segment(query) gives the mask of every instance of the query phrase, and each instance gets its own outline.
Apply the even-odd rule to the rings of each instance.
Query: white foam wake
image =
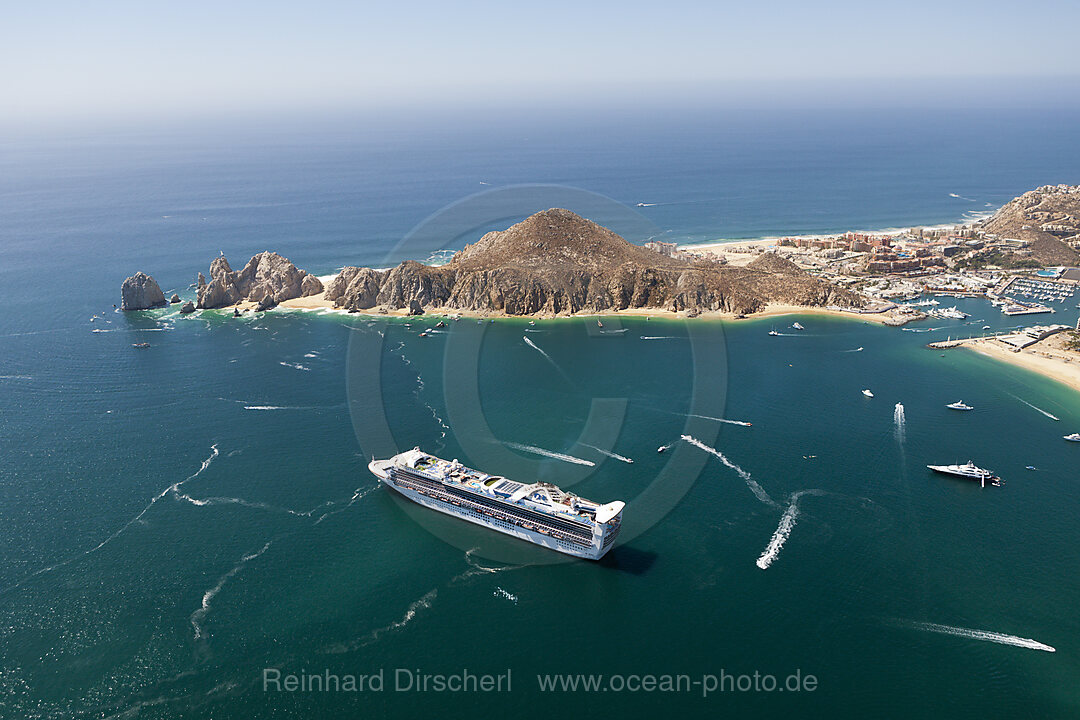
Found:
[[[377,641],[384,634],[401,629],[414,619],[421,610],[429,609],[437,596],[438,588],[434,588],[417,600],[410,604],[402,618],[383,627],[374,630],[364,637],[348,646],[342,645],[337,645],[330,649],[330,652],[341,653],[350,650],[369,645]]]
[[[260,550],[243,556],[238,563],[221,577],[215,585],[204,593],[200,607],[191,614],[190,621],[194,629],[194,639],[199,640],[203,634],[201,623],[209,612],[212,599],[223,589],[226,583],[239,572],[248,562],[261,556],[270,546],[272,542],[267,542]]]
[[[571,380],[557,363],[553,359],[548,353],[538,346],[527,336],[523,335],[523,339],[526,344],[541,354],[559,373],[568,383],[573,384]]]
[[[570,463],[589,466],[595,466],[594,462],[566,454],[548,450],[534,446],[510,442],[503,442],[507,446],[522,451],[559,460]]]
[[[29,375],[0,375],[0,380],[29,380],[34,379]]]
[[[586,443],[582,443],[583,446],[588,447],[608,457],[619,460],[626,463],[631,464],[635,461],[630,458]]]
[[[640,340],[666,340],[685,339],[678,336],[640,336]]]
[[[1013,395],[1013,397],[1029,407],[1037,411],[1047,417],[1055,421],[1060,421],[1060,418],[1022,399],[1017,396]]]
[[[357,489],[344,507],[336,510],[329,511],[320,516],[313,524],[317,525],[327,518],[345,511],[355,503],[374,491],[378,489],[378,485],[364,489]],[[313,510],[305,514],[311,515],[314,511]]]
[[[895,434],[898,442],[903,443],[905,438],[906,424],[906,420],[904,406],[900,403],[896,403],[894,410],[894,418]]]
[[[507,591],[501,587],[497,586],[493,592],[493,596],[502,598],[512,602],[516,605],[518,602],[518,597],[515,595]]]
[[[734,420],[716,417],[693,414],[686,414],[685,417],[691,417],[713,421],[729,424],[747,427],[752,426],[752,423],[744,421]]]
[[[689,435],[682,435],[681,438],[687,442],[715,456],[726,466],[733,470],[745,481],[747,485],[757,498],[763,503],[773,507],[778,507],[778,505],[757,482],[753,480],[749,472],[745,471],[740,467],[732,462],[719,451],[714,448],[708,446]]]
[[[861,352],[865,349],[864,348],[860,346],[859,348],[841,351],[841,352],[848,353]]]
[[[1055,648],[1035,640],[1002,633],[957,627],[925,622],[911,622],[911,627],[929,632],[949,635],[971,639],[991,642],[1024,648],[1049,652],[1056,652]]]
[[[949,193],[949,196],[958,199],[964,200],[970,202],[975,202],[975,200],[970,198],[965,197],[955,193]]]
[[[765,549],[756,562],[757,566],[763,570],[767,569],[776,558],[794,528],[799,513],[798,500],[805,495],[820,495],[823,491],[814,489],[797,492],[791,496],[789,503],[778,524],[777,528]]]
[[[212,461],[220,454],[216,442],[211,449],[211,454],[202,463],[197,471],[183,480],[168,486],[153,497],[150,501],[137,515],[95,546],[78,554],[47,567],[39,569],[17,583],[4,589],[0,594],[20,586],[29,579],[67,565],[76,560],[89,555],[99,550],[118,537],[130,527],[141,520],[154,504],[172,491],[197,477],[209,467]]]
[[[290,367],[298,370],[305,371],[309,371],[311,369],[298,363],[292,363],[281,361],[279,364],[286,367]]]

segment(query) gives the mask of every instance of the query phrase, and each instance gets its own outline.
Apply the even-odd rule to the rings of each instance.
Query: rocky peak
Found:
[[[127,311],[142,310],[166,305],[167,301],[160,287],[153,277],[141,271],[124,280],[121,288],[122,300],[121,309]]]

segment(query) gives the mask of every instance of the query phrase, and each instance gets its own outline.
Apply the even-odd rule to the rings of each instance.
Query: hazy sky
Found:
[[[473,98],[512,102],[564,93],[574,97],[660,93],[748,92],[752,87],[781,89],[808,82],[852,82],[887,92],[892,84],[948,83],[952,91],[962,88],[964,78],[992,79],[996,89],[1008,93],[1028,76],[1080,76],[1075,33],[1080,24],[1080,1],[1005,2],[997,0],[874,2],[781,0],[774,2],[516,2],[399,0],[373,4],[327,0],[281,2],[274,0],[156,2],[152,1],[42,2],[6,3],[0,18],[0,98],[6,119],[133,113],[191,113],[313,106],[352,108],[466,102]]]

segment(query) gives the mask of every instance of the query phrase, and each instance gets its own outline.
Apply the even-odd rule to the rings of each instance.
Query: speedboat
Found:
[[[796,330],[801,330],[799,331],[806,329],[799,322],[795,322],[794,324],[793,322],[792,328]]]
[[[960,411],[968,411],[973,410],[973,407],[966,404],[961,401],[957,401],[957,402],[946,405],[946,407],[952,409]]]
[[[968,461],[965,465],[926,465],[927,468],[939,473],[967,479],[976,480],[984,487],[988,482],[993,485],[1000,486],[1000,478],[993,473],[992,471],[975,466],[972,461]]]
[[[665,446],[660,446],[657,451],[659,453],[663,453],[667,450],[668,446],[664,445]]]
[[[863,395],[869,398],[873,398],[874,394],[868,389],[861,390]]]
[[[780,334],[779,332],[775,330],[775,328],[771,330],[767,333],[771,336],[779,336]]]
[[[1080,442],[1080,433],[1072,433],[1072,434],[1064,436],[1064,440],[1075,442]]]

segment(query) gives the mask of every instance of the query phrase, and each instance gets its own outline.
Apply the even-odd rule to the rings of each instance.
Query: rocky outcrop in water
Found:
[[[761,309],[769,302],[814,306],[835,305],[861,307],[865,301],[856,294],[809,276],[788,260],[767,253],[744,268],[727,267],[709,260],[671,257],[632,244],[611,231],[564,209],[552,209],[534,215],[504,231],[490,233],[458,253],[443,267],[431,267],[409,260],[383,273],[369,268],[346,267],[327,287],[325,298],[342,308],[443,308],[501,313],[510,315],[559,314],[612,310],[645,309],[700,312],[709,310],[748,314]]]
[[[210,281],[200,272],[197,283],[197,308],[218,308],[230,306],[245,300],[262,304],[264,300],[270,307],[286,300],[323,293],[323,285],[319,279],[298,268],[286,258],[272,252],[264,252],[253,256],[241,271],[234,271],[224,256],[216,258],[210,265]]]
[[[140,271],[123,282],[121,290],[122,297],[121,310],[128,311],[142,310],[167,305],[166,299],[158,283],[150,276]]]
[[[179,311],[181,315],[182,314],[189,314],[194,313],[196,309],[194,304],[192,301],[188,301],[183,304]]]

